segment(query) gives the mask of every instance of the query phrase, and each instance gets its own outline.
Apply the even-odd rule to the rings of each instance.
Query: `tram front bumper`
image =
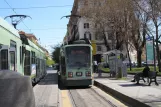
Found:
[[[87,79],[79,80],[81,79],[77,80],[72,80],[68,79],[65,81],[65,85],[68,86],[86,86],[93,85],[93,83],[92,79]]]

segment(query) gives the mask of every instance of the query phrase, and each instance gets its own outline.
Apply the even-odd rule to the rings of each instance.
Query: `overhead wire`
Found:
[[[13,7],[13,9],[34,9],[47,8],[53,8],[66,7],[72,7],[74,5],[64,5],[60,6],[48,6],[36,7],[23,7],[21,8],[17,7]],[[1,9],[11,9],[9,8],[0,8]]]
[[[41,31],[48,30],[57,30],[66,29],[68,28],[50,28],[38,29],[32,29],[31,27],[31,30],[43,30]],[[22,29],[25,30],[27,29]]]
[[[13,7],[5,0],[4,0],[6,3],[15,14],[18,15],[17,12],[13,9],[15,8],[11,8]],[[29,29],[29,28],[23,21],[22,19],[22,22],[31,33],[31,29]]]
[[[52,6],[38,7],[34,7],[20,8],[12,8],[12,6],[5,0],[4,0],[6,3],[10,8],[0,8],[1,9],[10,9],[17,15],[18,15],[16,11],[14,10],[17,9],[31,9],[42,8],[46,8],[59,7],[67,7],[72,6],[74,5],[70,5],[58,6]],[[48,30],[61,29],[68,29],[66,28],[54,28],[40,29],[30,29],[23,21],[22,19],[22,22],[31,33],[31,30]],[[54,39],[53,37],[54,41],[56,38]],[[24,28],[24,30],[25,30],[25,29]],[[58,38],[57,37],[57,39],[58,39]]]

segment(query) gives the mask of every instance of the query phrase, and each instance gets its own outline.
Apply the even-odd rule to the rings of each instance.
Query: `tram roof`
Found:
[[[20,38],[20,35],[19,35],[17,30],[15,28],[2,18],[0,16],[0,26],[4,28],[11,33]]]
[[[39,47],[28,39],[29,45],[34,48],[43,53],[45,52]]]

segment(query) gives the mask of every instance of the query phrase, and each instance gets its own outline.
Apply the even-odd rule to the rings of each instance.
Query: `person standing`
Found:
[[[94,73],[97,73],[98,69],[97,61],[94,61]]]
[[[102,76],[101,63],[98,63],[98,77],[101,77]]]

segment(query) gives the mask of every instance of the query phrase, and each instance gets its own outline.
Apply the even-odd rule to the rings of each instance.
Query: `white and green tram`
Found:
[[[26,37],[23,35],[19,35],[18,31],[12,26],[6,22],[6,21],[1,18],[0,19],[0,70],[11,70],[17,72],[18,72],[23,75],[26,75],[31,77],[33,83],[34,83],[40,80],[46,73],[46,63],[45,54],[41,49],[41,48],[37,46],[33,43]]]
[[[86,44],[86,42],[82,40],[77,40],[79,41],[75,41],[73,44],[67,45],[62,46],[60,50],[60,67],[59,65],[60,72],[59,70],[60,78],[61,82],[66,86],[88,86],[93,84],[93,72],[92,61],[92,46],[90,44]]]

